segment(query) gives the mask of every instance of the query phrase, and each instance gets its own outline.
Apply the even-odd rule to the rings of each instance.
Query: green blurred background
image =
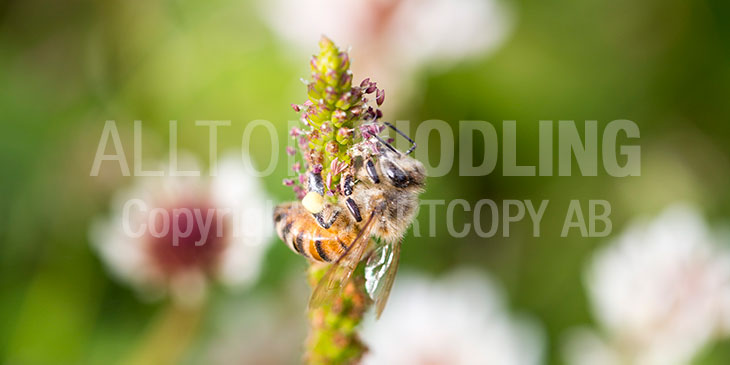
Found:
[[[110,195],[134,179],[116,174],[88,177],[104,121],[116,119],[130,162],[133,120],[144,121],[145,157],[165,158],[168,120],[179,120],[179,147],[207,158],[208,136],[193,125],[196,120],[231,120],[233,125],[218,135],[220,151],[240,148],[242,131],[249,120],[264,119],[274,122],[282,136],[286,131],[286,121],[297,118],[288,104],[303,101],[305,89],[298,79],[308,75],[308,59],[275,36],[249,1],[66,1],[30,0],[0,2],[0,112],[3,130],[0,134],[0,292],[0,363],[105,363],[126,357],[164,305],[139,302],[130,289],[111,280],[87,241],[90,220],[108,215]],[[641,127],[642,177],[614,178],[599,170],[598,177],[503,177],[499,172],[481,177],[459,177],[456,168],[447,176],[429,179],[424,199],[550,199],[552,212],[545,215],[541,238],[532,238],[529,220],[513,226],[511,238],[481,239],[473,233],[457,241],[446,235],[445,208],[437,208],[437,237],[406,238],[401,266],[438,275],[458,266],[476,266],[490,272],[504,286],[511,308],[538,318],[547,334],[547,361],[560,364],[560,338],[566,329],[592,321],[581,280],[586,257],[606,240],[576,237],[559,238],[563,217],[570,199],[604,199],[611,202],[615,234],[631,216],[656,212],[673,201],[696,202],[714,222],[730,216],[730,142],[730,38],[730,3],[721,0],[579,1],[514,1],[515,27],[502,46],[489,56],[467,60],[447,69],[419,70],[416,94],[386,117],[411,120],[442,119],[455,126],[459,120],[488,120],[500,128],[500,120],[518,120],[518,157],[521,164],[538,163],[538,120],[599,120],[599,130],[613,119],[631,119]],[[193,364],[220,333],[220,317],[252,315],[268,302],[291,301],[292,281],[307,265],[277,240],[268,252],[261,279],[253,289],[240,293],[216,292],[203,320],[204,326],[184,358]],[[288,168],[283,160],[265,181],[269,194],[279,201],[292,200],[291,190],[280,184]],[[290,320],[303,337],[303,303],[292,303],[273,316]],[[251,146],[260,165],[268,164],[270,153],[268,138],[260,138]],[[722,364],[724,351],[720,346],[707,359]],[[420,227],[428,227],[428,215],[420,214]],[[439,144],[431,144],[429,153],[438,156]],[[475,156],[483,155],[483,146],[476,145]]]

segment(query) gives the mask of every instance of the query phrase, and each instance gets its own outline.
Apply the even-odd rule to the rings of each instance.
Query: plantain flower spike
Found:
[[[306,82],[308,99],[303,104],[292,104],[292,108],[301,114],[301,121],[305,127],[292,129],[291,137],[296,139],[308,171],[319,172],[326,178],[325,189],[333,201],[338,193],[338,188],[342,173],[350,166],[352,156],[349,150],[364,137],[357,132],[362,124],[375,121],[383,114],[380,110],[369,105],[367,95],[371,93],[378,106],[382,104],[385,92],[377,87],[376,82],[371,82],[369,78],[362,81],[359,85],[353,86],[353,77],[350,67],[350,59],[348,53],[340,50],[331,40],[323,36],[319,43],[320,51],[310,59],[311,79]],[[299,198],[303,197],[301,184],[294,183],[293,187]]]

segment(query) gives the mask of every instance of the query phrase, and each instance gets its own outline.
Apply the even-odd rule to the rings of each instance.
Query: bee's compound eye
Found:
[[[384,172],[388,178],[391,182],[393,186],[400,188],[406,188],[409,184],[409,179],[405,172],[399,167],[390,161],[384,160],[382,163],[381,167]]]

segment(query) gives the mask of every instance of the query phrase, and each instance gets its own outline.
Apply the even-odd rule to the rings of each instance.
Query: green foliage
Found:
[[[294,114],[280,106],[302,98],[297,78],[307,71],[292,64],[293,50],[281,51],[283,42],[268,32],[252,1],[95,2],[72,0],[61,2],[16,1],[5,7],[0,66],[3,131],[0,135],[0,158],[4,179],[0,179],[0,272],[3,286],[0,304],[0,363],[76,363],[105,364],[128,355],[160,308],[138,300],[131,290],[111,279],[102,263],[91,251],[87,235],[90,222],[108,213],[110,195],[131,182],[112,165],[104,165],[104,177],[87,177],[105,119],[116,119],[129,163],[133,163],[133,120],[144,121],[144,159],[162,159],[167,153],[168,119],[180,120],[179,148],[207,161],[210,136],[194,122],[199,119],[232,120],[232,127],[220,128],[219,153],[241,150],[241,138],[246,122],[260,118],[283,122]],[[730,92],[730,25],[726,2],[715,0],[704,2],[651,0],[630,2],[520,2],[514,31],[505,44],[489,56],[446,69],[423,70],[413,97],[394,110],[393,119],[409,119],[411,134],[426,119],[440,118],[456,128],[460,120],[485,120],[497,123],[503,119],[518,120],[519,164],[537,163],[539,119],[596,119],[603,123],[622,117],[639,122],[646,169],[640,178],[619,180],[611,177],[504,177],[498,172],[485,176],[458,176],[456,169],[446,177],[431,178],[423,200],[464,199],[473,204],[481,199],[551,199],[540,238],[530,237],[531,224],[516,225],[512,236],[483,239],[473,234],[458,240],[448,237],[445,206],[421,210],[419,236],[406,236],[401,266],[436,275],[464,265],[487,270],[504,286],[511,308],[533,314],[545,328],[547,363],[559,365],[564,332],[593,320],[581,275],[594,246],[605,241],[559,236],[568,199],[609,199],[613,205],[614,232],[619,233],[627,219],[645,206],[658,209],[670,200],[696,199],[714,219],[730,216],[727,158],[730,154],[730,110],[726,99]],[[305,263],[278,241],[270,249],[258,287],[236,296],[214,292],[218,301],[236,308],[232,313],[251,313],[254,301],[274,292],[272,303],[290,302],[289,277],[303,270]],[[280,201],[291,199],[291,192],[278,184],[289,168],[281,155],[274,174],[262,178],[269,192]],[[273,155],[267,134],[247,146],[258,166],[266,166]],[[428,147],[420,144],[415,156],[437,162],[443,149],[433,134]],[[227,329],[211,319],[203,327],[218,346]],[[293,333],[301,306],[277,312]],[[455,228],[474,223],[471,213],[457,210]],[[730,354],[713,348],[715,363],[727,363]],[[473,155],[479,161],[487,147],[477,138]],[[206,344],[197,338],[190,351],[205,352]],[[276,123],[278,134],[286,133],[286,123]],[[455,153],[454,167],[466,156]],[[236,320],[226,318],[225,325],[236,326]]]

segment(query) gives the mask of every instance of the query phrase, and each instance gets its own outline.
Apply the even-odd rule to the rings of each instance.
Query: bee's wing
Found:
[[[338,297],[342,289],[347,282],[359,263],[370,242],[370,229],[374,220],[375,213],[373,213],[356,237],[341,256],[333,263],[316,286],[309,301],[309,307],[314,308],[318,307],[331,299]]]
[[[365,266],[366,290],[375,303],[376,313],[376,318],[379,318],[387,302],[396,274],[398,268],[401,246],[400,242],[389,244],[384,244],[378,247],[369,258]]]

